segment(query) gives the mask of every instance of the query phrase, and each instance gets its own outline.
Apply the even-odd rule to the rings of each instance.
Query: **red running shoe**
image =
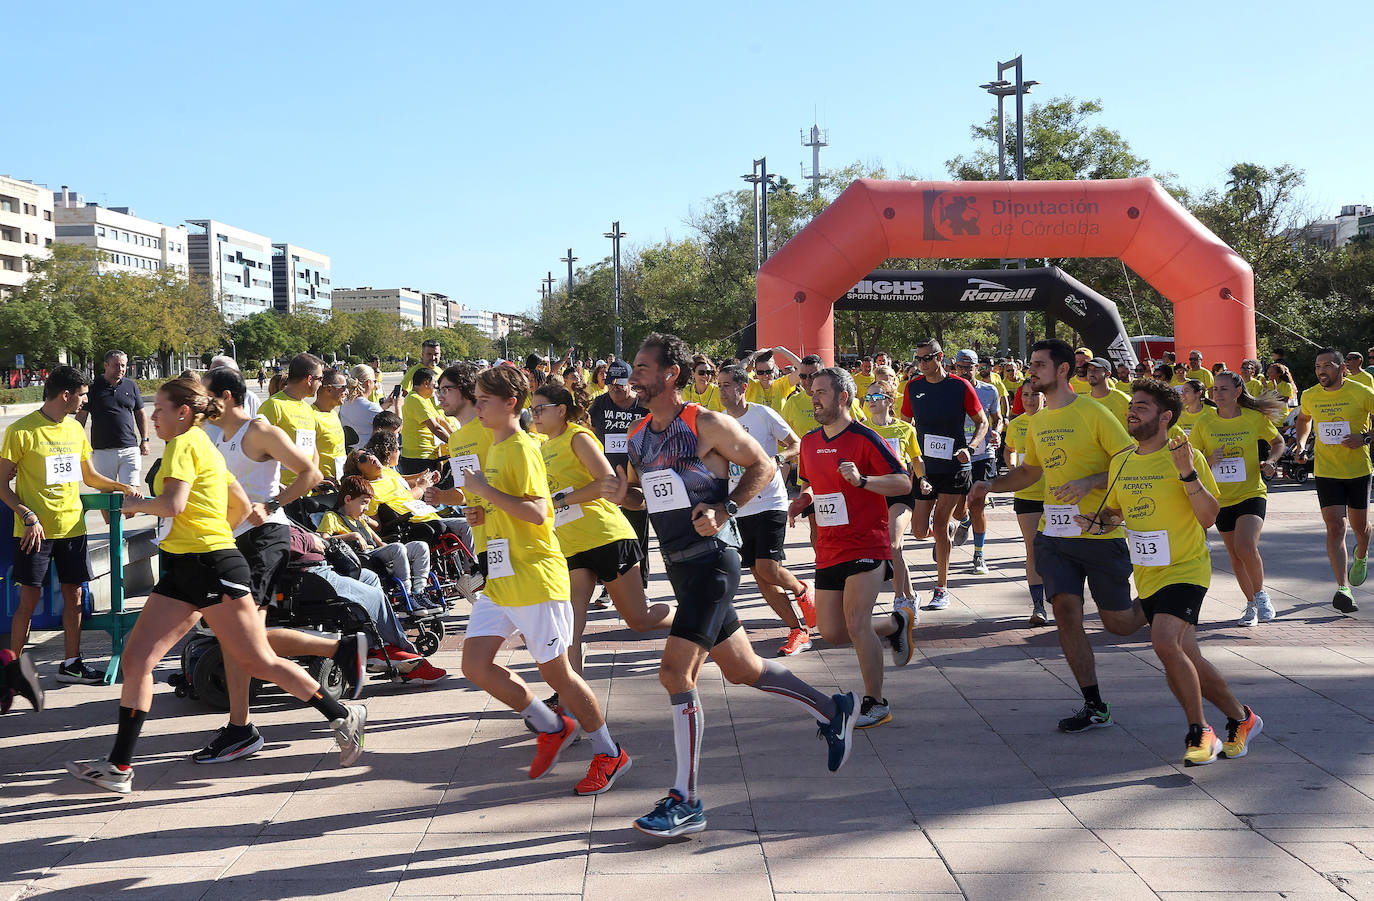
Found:
[[[817,623],[815,603],[811,595],[810,587],[807,582],[802,581],[803,590],[801,594],[795,596],[796,602],[801,609],[806,626],[810,628],[815,628]]]
[[[556,764],[563,750],[572,743],[576,735],[577,726],[574,720],[566,716],[560,716],[562,730],[555,732],[538,734],[536,738],[537,747],[536,754],[529,771],[529,779],[538,779],[550,771]]]
[[[804,628],[791,630],[787,639],[779,649],[778,656],[795,656],[808,649],[812,646],[809,630]]]
[[[447,677],[447,670],[433,666],[427,659],[423,659],[414,668],[402,674],[402,681],[407,684],[428,685],[433,684]]]
[[[586,776],[575,785],[574,793],[582,796],[601,794],[609,790],[620,776],[631,768],[632,764],[631,758],[623,748],[618,748],[619,754],[615,757],[604,754],[595,754]]]

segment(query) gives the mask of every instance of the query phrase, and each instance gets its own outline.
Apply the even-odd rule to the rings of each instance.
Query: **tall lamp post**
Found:
[[[623,360],[623,346],[622,331],[620,319],[621,303],[621,239],[628,234],[620,230],[620,221],[614,221],[610,232],[604,233],[604,237],[611,239],[613,244],[613,351],[617,360]]]
[[[766,157],[754,160],[751,174],[741,176],[741,179],[753,185],[754,215],[754,239],[755,261],[754,271],[756,275],[768,256],[768,223],[767,198],[768,188],[775,176],[767,172]],[[756,349],[757,304],[751,309],[749,323],[741,334],[739,348],[742,352]]]
[[[567,263],[567,289],[569,301],[572,297],[573,283],[573,263],[580,259],[573,255],[572,248],[569,248],[566,257],[560,258],[560,262]]]
[[[1005,117],[1004,102],[1007,96],[1016,97],[1016,180],[1025,180],[1024,153],[1024,96],[1039,82],[1023,80],[1023,57],[1019,55],[1012,60],[998,63],[997,80],[978,86],[997,98],[997,134],[999,179],[1005,181],[1007,177],[1007,167],[1005,141]],[[1027,351],[1026,311],[1021,311],[1019,315],[1020,327],[1020,358],[1025,359]],[[1000,343],[1002,347],[1009,347],[1009,314],[1002,313],[1000,319]],[[1009,70],[1014,70],[1014,81],[1008,81],[1003,75]],[[1047,332],[1053,333],[1052,321],[1047,313]],[[1025,260],[1017,260],[1018,268],[1025,268]]]

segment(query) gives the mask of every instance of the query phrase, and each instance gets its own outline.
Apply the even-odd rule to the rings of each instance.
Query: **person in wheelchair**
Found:
[[[339,537],[350,544],[364,560],[364,566],[369,559],[382,570],[392,575],[406,587],[412,604],[419,611],[442,606],[427,602],[430,565],[430,546],[421,540],[387,542],[375,532],[366,514],[366,510],[375,494],[371,484],[359,475],[343,478],[337,509],[325,512],[319,521],[318,532],[325,537]]]
[[[380,536],[389,539],[399,535],[408,540],[423,540],[432,547],[438,536],[446,532],[455,533],[467,548],[473,547],[472,531],[466,519],[458,517],[441,517],[438,511],[422,499],[426,490],[437,484],[439,473],[431,470],[419,475],[413,485],[394,468],[400,456],[400,441],[394,434],[375,431],[367,446],[350,454],[344,466],[344,475],[361,475],[370,485],[375,493],[368,503],[367,514],[378,523]]]
[[[375,646],[370,636],[367,663],[368,672],[385,671],[387,658],[393,663],[404,682],[425,685],[434,683],[446,677],[446,671],[433,665],[421,655],[407,636],[388,599],[377,574],[365,568],[346,574],[337,571],[326,559],[327,546],[323,536],[305,530],[294,524],[290,527],[290,571],[296,574],[309,573],[324,580],[340,599],[356,604],[366,611],[385,647]]]

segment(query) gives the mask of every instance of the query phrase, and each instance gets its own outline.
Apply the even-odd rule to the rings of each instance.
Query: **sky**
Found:
[[[1374,7],[1365,0],[1330,0],[1300,15],[1291,4],[1270,3],[1022,4],[820,2],[570,3],[371,2],[97,3],[78,0],[53,7],[35,2],[0,6],[1,60],[8,79],[0,171],[167,223],[208,217],[332,256],[334,286],[408,287],[444,293],[470,307],[522,313],[536,306],[545,273],[564,280],[569,246],[582,266],[610,255],[610,223],[619,219],[627,247],[691,234],[685,219],[710,196],[739,188],[755,157],[795,183],[811,157],[799,134],[816,122],[830,134],[822,169],[858,161],[926,179],[947,179],[945,160],[973,149],[969,126],[987,120],[995,101],[977,87],[995,76],[997,62],[1022,54],[1037,98],[1101,99],[1099,123],[1120,132],[1154,172],[1170,173],[1189,188],[1220,187],[1237,161],[1305,170],[1307,209],[1326,217],[1346,203],[1374,203],[1374,123],[1366,93],[1374,75]]]

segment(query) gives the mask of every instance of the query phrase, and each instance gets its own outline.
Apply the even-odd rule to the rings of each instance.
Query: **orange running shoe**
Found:
[[[811,595],[810,586],[805,581],[801,581],[803,590],[795,599],[802,612],[804,621],[807,627],[815,628],[817,624],[815,603]]]
[[[537,747],[536,754],[529,771],[529,779],[538,779],[551,770],[556,764],[564,749],[572,743],[576,735],[577,725],[572,719],[564,715],[560,717],[562,727],[560,731],[549,733],[539,733],[536,738]]]
[[[802,628],[790,630],[789,636],[779,649],[778,656],[794,656],[810,648],[812,644],[809,629]]]
[[[574,791],[576,795],[584,796],[601,794],[609,790],[620,776],[632,768],[632,760],[624,748],[618,748],[619,754],[615,757],[599,753],[595,755],[584,778],[576,784]]]
[[[1247,755],[1250,741],[1261,733],[1263,726],[1263,720],[1250,708],[1244,705],[1244,710],[1247,715],[1244,721],[1227,720],[1227,736],[1223,744],[1221,755],[1228,759],[1236,759]]]

